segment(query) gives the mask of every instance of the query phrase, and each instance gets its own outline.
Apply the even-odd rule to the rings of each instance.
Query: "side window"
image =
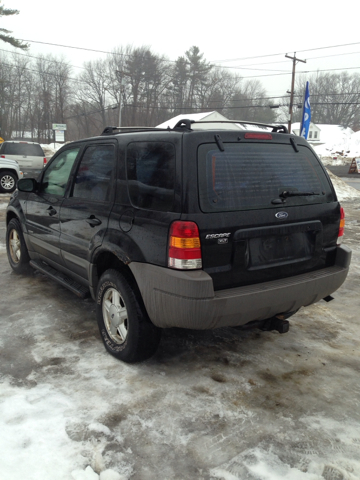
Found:
[[[112,174],[114,166],[115,154],[115,149],[114,145],[94,145],[86,148],[79,165],[74,184],[72,196],[78,198],[85,198],[91,201],[104,202],[109,200]]]
[[[127,176],[130,199],[133,205],[140,208],[164,211],[172,211],[174,207],[175,162],[175,149],[173,144],[168,142],[133,142],[128,145],[127,154]]]
[[[77,148],[70,149],[63,152],[53,160],[45,172],[42,183],[42,192],[62,196],[65,194],[66,187],[72,168],[80,148],[81,147],[75,147]]]

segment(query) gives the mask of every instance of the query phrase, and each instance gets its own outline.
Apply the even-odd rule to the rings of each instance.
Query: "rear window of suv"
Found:
[[[220,152],[216,144],[204,144],[199,146],[198,153],[198,168],[200,207],[203,212],[244,210],[264,208],[272,208],[277,204],[271,203],[284,191],[295,193],[317,193],[318,195],[293,196],[286,198],[285,206],[298,205],[304,205],[334,201],[334,196],[329,183],[320,164],[310,149],[304,146],[298,146],[300,152],[296,152],[291,144],[240,143],[242,144],[224,144],[225,150]]]
[[[39,156],[43,157],[44,153],[40,145],[38,144],[16,143],[5,143],[1,151],[4,154],[10,155],[33,156]]]

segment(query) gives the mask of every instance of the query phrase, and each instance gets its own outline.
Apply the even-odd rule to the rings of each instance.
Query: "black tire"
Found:
[[[118,359],[128,363],[133,363],[145,360],[152,356],[156,351],[160,341],[161,334],[161,330],[152,324],[144,308],[141,297],[136,288],[131,285],[122,273],[113,269],[109,269],[101,276],[98,287],[97,294],[97,319],[100,333],[107,351]]]
[[[17,176],[11,171],[3,171],[1,172],[0,173],[0,192],[3,193],[11,193],[16,189],[17,181]]]
[[[6,238],[6,244],[8,259],[11,266],[15,273],[25,273],[30,271],[29,263],[30,259],[21,228],[19,220],[13,217],[10,221],[7,227]]]

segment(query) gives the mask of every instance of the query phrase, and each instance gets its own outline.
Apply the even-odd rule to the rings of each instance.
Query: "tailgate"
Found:
[[[204,144],[199,147],[198,158],[199,198],[200,207],[204,214],[197,216],[202,248],[203,269],[213,277],[215,290],[257,283],[296,275],[328,266],[334,261],[334,253],[339,226],[339,206],[330,183],[320,163],[309,148],[300,146],[297,153],[290,144],[254,143],[224,144],[224,150],[220,151],[215,144]]]

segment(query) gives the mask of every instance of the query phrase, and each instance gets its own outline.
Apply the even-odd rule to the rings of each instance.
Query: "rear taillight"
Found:
[[[44,157],[43,161],[43,165],[44,167],[47,163],[47,159],[48,158]]]
[[[1,155],[1,158],[5,158],[5,155]]]
[[[337,244],[340,245],[344,234],[345,220],[345,213],[343,207],[340,207],[340,220],[339,231],[338,235]]]
[[[168,266],[171,268],[186,270],[193,269],[202,269],[202,264],[201,247],[199,233],[196,223],[189,221],[176,221],[171,224],[169,235]]]

